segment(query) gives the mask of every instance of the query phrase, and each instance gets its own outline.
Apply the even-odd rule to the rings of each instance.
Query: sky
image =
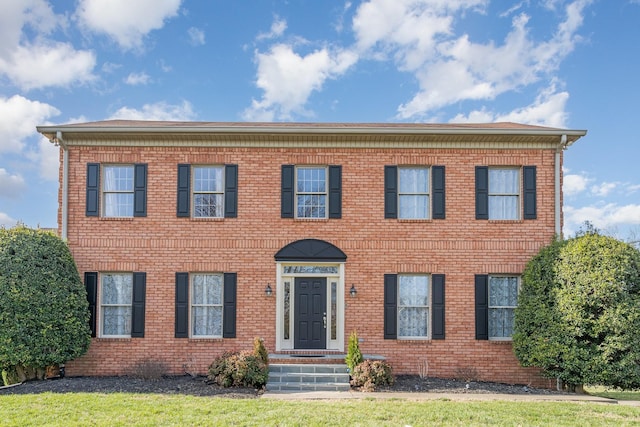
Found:
[[[0,183],[0,226],[10,227],[19,222],[31,227],[56,227],[59,155],[57,148],[36,132],[36,126],[112,119],[210,121],[444,123],[505,121],[589,131],[564,153],[564,235],[577,232],[587,220],[600,230],[626,240],[640,240],[640,151],[637,127],[640,122],[640,0],[367,0],[363,1],[245,0],[0,0]]]

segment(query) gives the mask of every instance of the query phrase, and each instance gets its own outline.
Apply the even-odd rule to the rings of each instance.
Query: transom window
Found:
[[[131,330],[132,307],[133,287],[133,275],[129,273],[106,273],[101,275],[101,296],[100,300],[101,304],[102,332],[102,336],[131,336]]]
[[[399,213],[398,217],[404,219],[425,219],[429,218],[429,167],[402,167],[398,169],[399,189],[398,193],[399,203]]]
[[[489,276],[489,339],[500,339],[509,338],[513,335],[515,307],[517,307],[517,303],[519,284],[519,278],[516,276]]]
[[[223,333],[223,274],[191,274],[191,328],[193,337],[222,337]]]
[[[398,275],[398,338],[428,338],[429,300],[429,276],[425,275]]]
[[[326,218],[327,214],[327,171],[326,167],[305,167],[296,167],[296,210],[298,218]]]
[[[103,215],[106,217],[133,217],[134,207],[134,165],[106,165],[103,169],[103,177],[102,181],[103,185],[102,189],[104,202]]]
[[[520,169],[516,168],[490,168],[488,175],[488,184],[489,182],[488,193],[489,219],[504,220],[515,220],[520,218]]]
[[[210,217],[224,217],[224,166],[193,166],[193,216],[205,218]]]

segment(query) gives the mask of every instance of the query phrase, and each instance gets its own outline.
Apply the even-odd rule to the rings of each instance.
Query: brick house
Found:
[[[358,331],[362,353],[383,356],[398,373],[416,373],[428,366],[430,376],[453,377],[462,370],[475,371],[480,379],[503,382],[545,384],[535,369],[520,368],[510,342],[520,277],[527,261],[562,230],[562,152],[587,132],[507,123],[479,124],[379,124],[154,122],[119,120],[38,127],[38,131],[61,148],[58,232],[68,243],[88,290],[93,338],[88,354],[67,364],[68,375],[118,375],[147,357],[164,362],[174,374],[188,369],[203,373],[214,358],[227,350],[250,349],[253,337],[262,337],[271,354],[344,354],[350,331]]]

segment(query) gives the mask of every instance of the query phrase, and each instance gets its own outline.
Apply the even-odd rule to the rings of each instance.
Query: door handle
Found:
[[[327,329],[327,314],[325,311],[323,314],[323,323],[324,329]]]

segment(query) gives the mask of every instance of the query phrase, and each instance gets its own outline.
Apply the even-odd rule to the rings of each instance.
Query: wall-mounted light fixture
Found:
[[[352,285],[349,292],[351,297],[355,297],[357,293],[357,291],[354,284],[352,284]]]
[[[268,297],[272,296],[272,294],[273,292],[271,287],[268,283],[265,289],[265,295]]]

